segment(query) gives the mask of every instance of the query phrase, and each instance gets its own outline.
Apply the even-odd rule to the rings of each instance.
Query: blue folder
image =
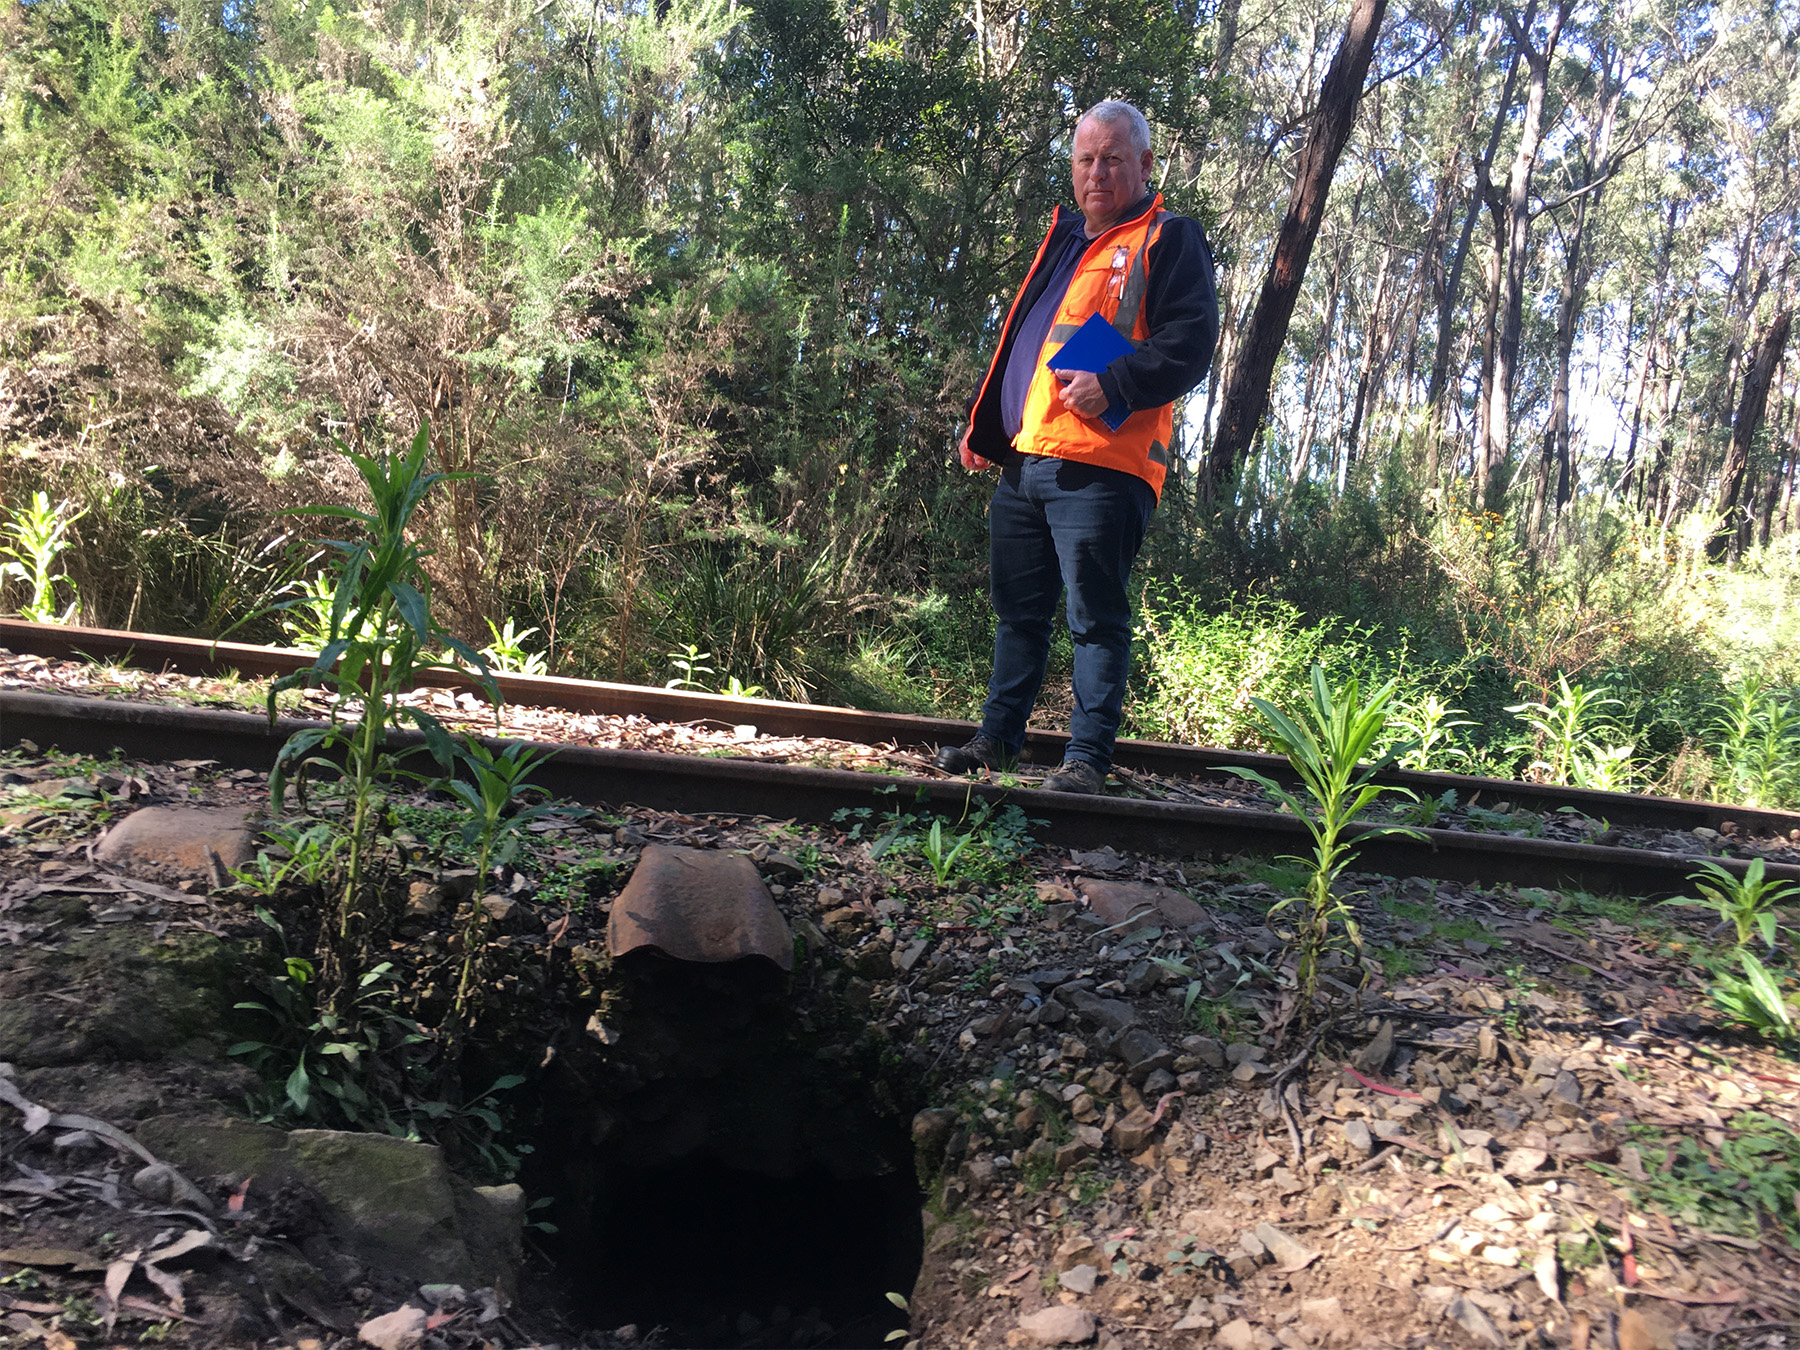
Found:
[[[1135,350],[1133,344],[1097,312],[1090,316],[1076,332],[1045,364],[1051,371],[1086,371],[1098,375],[1120,356]],[[1117,432],[1132,412],[1122,399],[1113,399],[1099,418],[1111,430]]]

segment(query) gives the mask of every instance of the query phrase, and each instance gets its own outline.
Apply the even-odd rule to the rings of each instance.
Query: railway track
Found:
[[[960,817],[974,800],[1016,800],[1059,844],[1184,855],[1304,852],[1309,842],[1300,821],[1270,811],[1171,799],[1091,798],[939,777],[900,780],[848,770],[560,744],[535,779],[549,790],[585,803],[633,803],[662,809],[757,814],[822,821],[844,807],[909,805]],[[1576,888],[1657,897],[1686,892],[1697,853],[1425,828],[1418,839],[1384,835],[1363,839],[1358,867],[1370,871],[1462,881]],[[0,689],[0,745],[25,740],[90,754],[118,749],[140,758],[210,758],[236,768],[267,769],[288,733],[315,723],[285,718],[273,731],[259,714]],[[508,703],[671,722],[753,723],[762,734],[825,737],[920,750],[966,739],[973,729],[964,722],[546,677],[503,675],[497,680]],[[1800,814],[1445,774],[1394,771],[1382,778],[1431,798],[1452,790],[1464,803],[1482,798],[1546,815],[1568,807],[1595,821],[1665,830],[1735,829],[1738,836],[1783,836],[1800,826]],[[276,676],[311,664],[306,654],[284,649],[0,620],[0,647],[50,660],[90,659],[194,675]],[[1234,781],[1229,769],[1248,766],[1278,779],[1290,778],[1285,761],[1269,755],[1127,740],[1118,745],[1119,768],[1200,784]],[[1028,762],[1057,763],[1066,736],[1032,731],[1025,750]],[[442,689],[472,688],[452,672],[429,672],[423,683]],[[1769,876],[1800,882],[1800,865],[1770,861]],[[1741,874],[1747,862],[1722,856],[1718,863]]]

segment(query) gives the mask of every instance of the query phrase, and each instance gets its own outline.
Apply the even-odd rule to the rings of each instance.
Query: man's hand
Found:
[[[958,449],[960,462],[965,469],[972,472],[982,471],[992,467],[992,462],[972,451],[969,446],[968,441],[971,428],[965,430],[959,444]]]
[[[1104,413],[1110,402],[1096,375],[1087,371],[1057,372],[1063,382],[1057,394],[1065,408],[1085,418],[1096,419]]]

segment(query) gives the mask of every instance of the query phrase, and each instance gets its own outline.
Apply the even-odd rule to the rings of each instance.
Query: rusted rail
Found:
[[[824,822],[842,807],[872,806],[884,811],[899,805],[961,817],[975,800],[1013,801],[1047,825],[1046,837],[1066,846],[1119,848],[1179,857],[1302,852],[1309,841],[1299,820],[1270,812],[1119,798],[1101,798],[942,780],[899,780],[860,772],[566,745],[546,745],[552,755],[533,778],[551,792],[588,804],[635,805],[688,812],[731,812]],[[232,768],[268,769],[285,737],[316,722],[282,718],[274,728],[258,714],[0,690],[0,745],[22,741],[100,756],[115,750],[145,759],[206,758]],[[1363,840],[1358,868],[1388,874],[1662,896],[1684,892],[1694,860],[1661,852],[1426,829],[1419,839],[1383,835]],[[1800,867],[1777,864],[1767,869],[1777,879],[1800,881]],[[396,733],[396,743],[418,743],[417,733]],[[1725,858],[1720,864],[1741,873],[1744,863]]]
[[[665,722],[753,723],[766,735],[823,737],[920,749],[965,742],[975,728],[963,721],[553,677],[498,675],[495,680],[508,702],[584,713],[643,716]],[[1393,770],[1379,779],[1436,799],[1452,789],[1461,805],[1506,803],[1543,814],[1569,809],[1613,825],[1688,830],[1731,822],[1752,835],[1800,830],[1800,814],[1707,802],[1535,784],[1457,774]],[[193,675],[279,676],[312,664],[311,655],[291,649],[0,619],[0,647],[49,659],[93,658],[151,670],[168,670]],[[1119,741],[1115,758],[1119,766],[1165,776],[1215,782],[1230,781],[1232,768],[1251,768],[1284,783],[1294,781],[1286,760],[1268,754],[1128,739]],[[1028,733],[1024,757],[1034,764],[1060,763],[1067,733],[1033,730]],[[422,686],[475,691],[473,683],[451,671],[430,671],[420,676]]]

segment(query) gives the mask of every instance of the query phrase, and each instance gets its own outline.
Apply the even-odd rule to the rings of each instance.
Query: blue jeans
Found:
[[[1066,586],[1068,624],[1074,647],[1072,737],[1065,757],[1083,760],[1103,771],[1110,767],[1122,711],[1132,627],[1128,587],[1129,575],[1156,501],[1149,483],[1123,471],[1029,454],[1004,468],[990,506],[990,598],[996,617],[994,664],[981,729],[1016,757],[1045,674],[1057,603]]]

